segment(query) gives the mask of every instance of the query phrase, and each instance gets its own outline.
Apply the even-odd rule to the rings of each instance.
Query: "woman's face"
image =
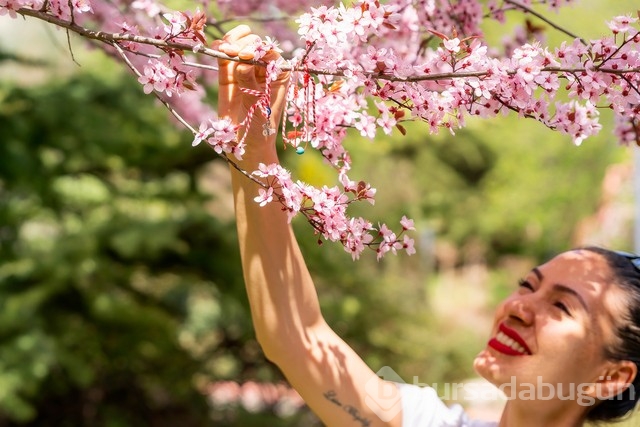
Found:
[[[618,287],[610,284],[611,271],[603,257],[596,253],[584,250],[564,252],[542,266],[533,269],[523,280],[518,288],[497,309],[490,339],[486,347],[475,359],[474,366],[477,372],[495,385],[505,387],[509,384],[516,384],[518,391],[548,383],[558,393],[558,385],[563,384],[561,393],[566,394],[573,386],[579,393],[581,385],[594,383],[601,377],[607,375],[608,363],[605,357],[604,348],[615,341],[614,329],[615,319],[620,319],[625,313],[624,295]]]

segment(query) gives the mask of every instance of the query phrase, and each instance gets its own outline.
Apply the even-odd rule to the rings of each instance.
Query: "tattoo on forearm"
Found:
[[[355,406],[349,405],[345,405],[339,400],[337,396],[337,392],[333,390],[329,390],[323,394],[326,399],[335,405],[339,407],[346,413],[350,415],[352,419],[364,427],[368,427],[371,425],[371,421],[363,416]]]

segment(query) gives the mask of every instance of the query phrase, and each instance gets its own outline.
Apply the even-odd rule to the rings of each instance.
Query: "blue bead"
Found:
[[[296,153],[300,155],[303,154],[304,154],[305,150],[302,146],[298,146],[296,149]]]

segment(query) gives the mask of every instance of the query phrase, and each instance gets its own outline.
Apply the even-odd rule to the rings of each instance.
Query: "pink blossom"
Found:
[[[460,52],[460,41],[457,37],[452,39],[448,39],[443,41],[443,46],[444,44],[445,49],[453,53],[456,53]]]
[[[276,175],[278,170],[281,166],[275,163],[267,165],[263,163],[259,163],[259,169],[253,172],[254,175],[260,177],[264,178]]]
[[[403,238],[402,246],[406,251],[407,255],[412,255],[416,253],[416,251],[414,247],[414,239],[413,239],[406,235],[404,235]]]
[[[167,34],[172,35],[176,35],[181,33],[185,28],[186,21],[186,17],[181,13],[175,12],[177,13],[166,13],[162,15],[168,23],[168,24],[164,26],[164,30]]]
[[[138,82],[143,85],[143,90],[145,94],[149,94],[154,90],[155,80],[155,72],[153,68],[148,66],[144,66],[144,74],[138,78]]]
[[[631,25],[637,22],[638,18],[627,15],[617,16],[611,21],[607,23],[608,26],[614,34],[622,33],[626,33],[632,30]]]
[[[195,135],[195,137],[192,143],[192,146],[196,146],[200,144],[200,142],[207,139],[208,137],[213,131],[207,124],[208,123],[201,123],[198,131]],[[145,90],[146,92],[146,88],[145,86]]]
[[[573,101],[566,103],[556,103],[556,113],[553,119],[548,122],[558,130],[571,136],[575,145],[580,145],[588,137],[598,132],[601,126],[598,121],[599,114],[597,109],[589,102],[583,105]]]
[[[372,242],[373,238],[369,232],[372,228],[371,223],[362,218],[351,218],[348,223],[347,230],[348,230],[346,240],[344,244],[345,250],[351,254],[353,260],[357,260],[368,244]]]
[[[254,200],[262,207],[269,203],[273,201],[273,188],[269,186],[266,190],[262,188],[259,189],[259,196],[255,197]]]
[[[414,223],[414,221],[413,220],[408,218],[405,216],[404,215],[400,221],[400,222],[402,226],[403,230],[415,230]]]
[[[161,93],[164,92],[170,97],[175,90],[175,82],[176,72],[160,60],[150,59],[144,67],[143,75],[138,78],[139,83],[143,84],[145,93],[148,94],[154,90]]]
[[[160,14],[161,10],[157,3],[152,0],[135,0],[131,5],[132,8],[142,10],[150,17],[154,17]]]
[[[0,17],[7,14],[14,19],[18,17],[16,11],[22,7],[22,1],[18,0],[0,0]]]
[[[360,117],[360,120],[355,123],[355,128],[359,130],[361,135],[365,137],[374,138],[376,131],[376,119],[373,117],[363,113]]]
[[[75,12],[80,13],[88,13],[92,11],[91,5],[89,1],[90,0],[72,0],[72,5]]]
[[[224,144],[229,143],[235,141],[236,137],[236,127],[229,118],[222,118],[224,119],[211,120],[212,138]]]

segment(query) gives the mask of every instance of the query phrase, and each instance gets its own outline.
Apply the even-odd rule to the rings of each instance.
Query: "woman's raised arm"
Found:
[[[363,361],[326,323],[321,314],[315,287],[285,213],[277,203],[270,203],[262,207],[253,200],[260,187],[232,167],[232,181],[243,271],[257,338],[266,356],[280,368],[291,384],[327,426],[401,426],[401,402],[395,386],[379,378]],[[247,111],[255,101],[255,97],[240,91],[241,87],[262,91],[265,83],[265,71],[263,67],[222,60],[220,64],[219,114],[239,123],[246,117]],[[247,171],[256,170],[259,163],[269,164],[278,162],[275,144],[276,135],[263,136],[264,117],[257,114],[247,132],[247,150],[238,166]],[[215,47],[230,56],[239,56],[244,59],[252,58],[252,47],[258,38],[247,26],[238,26],[229,32]],[[289,76],[283,72],[272,85],[271,127],[276,128],[280,122]],[[266,61],[277,59],[277,53],[272,51],[262,58]]]

